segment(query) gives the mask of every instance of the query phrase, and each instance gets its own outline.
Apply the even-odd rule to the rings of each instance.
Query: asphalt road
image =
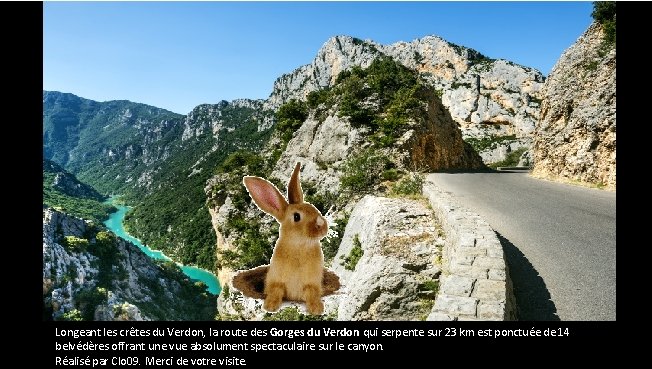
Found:
[[[534,179],[526,173],[499,172],[495,173],[438,173],[431,176],[436,184],[445,191],[453,194],[459,203],[482,216],[498,233],[505,250],[518,308],[520,320],[616,320],[616,193]]]

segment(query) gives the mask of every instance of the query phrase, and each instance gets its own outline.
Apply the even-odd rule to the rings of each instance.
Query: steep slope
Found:
[[[217,238],[218,276],[224,285],[229,284],[234,270],[251,268],[268,262],[278,233],[278,226],[272,218],[261,213],[251,201],[242,184],[242,175],[258,175],[269,179],[283,190],[296,161],[302,162],[302,184],[307,200],[331,217],[332,231],[323,242],[325,256],[329,263],[338,251],[349,213],[364,194],[417,196],[420,192],[421,175],[414,171],[480,169],[484,167],[479,156],[462,138],[460,130],[444,107],[435,89],[426,84],[418,74],[387,57],[380,57],[371,62],[367,68],[356,67],[340,73],[333,87],[310,93],[306,102],[290,100],[277,109],[275,133],[263,152],[239,152],[229,157],[218,169],[219,173],[208,181],[205,189]],[[224,307],[234,305],[232,301],[225,297],[217,303]]]
[[[143,188],[147,190],[151,184],[148,180],[157,170],[156,165],[163,161],[170,155],[173,148],[175,133],[181,129],[182,116],[165,110],[142,104],[125,101],[98,102],[81,98],[71,94],[43,90],[43,150],[44,158],[54,161],[83,181],[91,185],[103,193],[122,193],[127,188]]]
[[[217,104],[197,106],[184,120],[183,131],[178,144],[181,149],[160,165],[159,173],[152,179],[152,191],[141,199],[128,198],[138,205],[125,217],[125,226],[129,232],[151,247],[162,250],[168,255],[185,264],[193,264],[209,270],[215,270],[215,236],[206,204],[206,199],[203,189],[208,178],[212,176],[215,168],[232,152],[244,149],[258,151],[269,136],[272,116],[271,112],[262,109],[262,101],[236,100],[232,102],[223,101]]]
[[[82,218],[92,220],[97,224],[101,223],[114,208],[102,202],[106,199],[90,186],[77,180],[75,176],[66,171],[53,161],[43,159],[43,205],[49,207],[53,207],[70,214]]]
[[[272,175],[281,178],[289,176],[296,160],[304,163],[303,178],[333,194],[340,189],[341,176],[346,174],[346,162],[360,156],[367,156],[369,149],[386,157],[397,169],[407,171],[430,171],[472,169],[482,169],[483,165],[475,153],[462,139],[461,132],[442,103],[437,91],[425,83],[419,75],[386,57],[381,57],[374,60],[366,70],[355,66],[350,72],[340,74],[339,81],[331,89],[309,95],[309,101],[323,100],[296,132],[274,168]],[[376,171],[383,168],[370,169]]]
[[[486,163],[503,160],[510,151],[522,147],[529,148],[540,107],[540,90],[544,81],[543,75],[534,69],[517,65],[509,61],[489,59],[475,50],[450,43],[436,36],[429,36],[409,42],[400,42],[389,45],[381,45],[372,41],[345,36],[337,36],[328,40],[321,48],[312,62],[278,78],[268,102],[271,107],[276,108],[291,99],[305,99],[310,92],[330,87],[334,84],[339,73],[357,66],[368,67],[377,57],[388,56],[405,66],[419,73],[425,81],[441,93],[442,104],[449,110],[454,121],[459,123],[464,137],[479,151]]]
[[[111,233],[81,220],[47,208],[43,213],[43,298],[44,320],[212,320],[216,310],[214,297],[207,294],[204,286],[195,284],[182,274],[178,267],[172,263],[157,264],[136,247]]]
[[[543,103],[534,143],[534,175],[549,178],[576,181],[615,188],[616,184],[616,51],[615,44],[607,42],[604,28],[598,23],[594,23],[587,30],[571,47],[564,52],[553,69],[543,89]]]
[[[209,270],[214,268],[214,235],[205,203],[204,184],[222,160],[232,152],[243,148],[257,150],[266,139],[273,120],[272,113],[263,109],[262,101],[248,100],[223,101],[217,104],[200,105],[185,117],[146,105],[122,101],[97,102],[62,93],[44,91],[44,154],[105,194],[122,194],[124,200],[134,208],[125,219],[125,225],[132,234],[151,247],[163,250],[170,256],[185,264],[196,265]]]
[[[217,215],[206,204],[203,189],[207,181],[233,152],[244,150],[265,161],[260,173],[281,177],[294,158],[306,159],[306,176],[314,186],[311,195],[325,207],[340,184],[324,192],[324,183],[337,183],[349,168],[344,181],[352,189],[359,185],[356,170],[365,159],[378,165],[369,172],[377,174],[370,187],[382,188],[381,179],[395,180],[410,170],[420,169],[439,170],[482,167],[469,143],[489,161],[499,160],[511,150],[528,146],[532,114],[538,114],[537,92],[543,78],[537,71],[504,61],[488,59],[476,51],[455,45],[433,36],[407,43],[399,43],[387,46],[343,36],[329,39],[312,63],[278,79],[268,101],[239,100],[199,106],[185,117],[149,106],[125,101],[95,102],[67,94],[44,91],[44,154],[104,194],[121,194],[133,209],[125,220],[126,229],[150,246],[162,250],[179,261],[213,270],[216,259],[214,249],[216,223],[209,220]],[[336,87],[338,76],[373,65],[376,60],[388,58],[409,69],[419,78],[419,86],[395,92],[399,98],[371,95],[354,85],[345,100],[319,101]],[[276,123],[272,113],[295,98],[303,105],[312,91],[311,112]],[[309,155],[302,151],[305,144],[296,140],[287,144],[304,121],[308,123],[297,135],[311,135],[307,127],[319,129]],[[209,185],[210,201],[217,203],[231,198],[224,191],[229,179],[220,180],[221,186]],[[250,166],[240,165],[230,176],[240,175]],[[262,254],[257,251],[247,263],[253,263]],[[279,134],[269,141],[272,126]],[[253,242],[250,247],[264,249],[260,244]],[[230,228],[238,228],[231,216]],[[330,139],[335,145],[323,145]],[[269,148],[261,153],[264,144]]]

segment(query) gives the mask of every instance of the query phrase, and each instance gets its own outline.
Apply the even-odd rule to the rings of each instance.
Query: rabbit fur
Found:
[[[287,201],[273,184],[263,178],[252,176],[243,176],[243,182],[252,199],[261,210],[273,216],[280,225],[279,236],[272,255],[268,272],[265,279],[263,308],[270,312],[277,311],[284,299],[305,302],[308,313],[318,315],[323,314],[322,287],[324,260],[320,240],[327,235],[328,223],[318,209],[311,204],[304,202],[299,176],[301,164],[297,162],[287,187]]]

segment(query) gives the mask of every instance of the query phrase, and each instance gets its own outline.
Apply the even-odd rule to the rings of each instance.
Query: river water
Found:
[[[110,217],[104,223],[106,227],[118,236],[134,244],[148,256],[157,260],[173,260],[160,251],[154,250],[142,244],[140,240],[128,234],[125,230],[123,225],[123,221],[128,209],[128,207],[114,203],[114,198],[110,198],[107,202],[113,204],[118,210],[110,215]],[[217,277],[212,273],[206,270],[194,266],[190,266],[176,263],[181,269],[190,279],[203,282],[208,286],[208,291],[213,294],[219,294],[221,288]]]

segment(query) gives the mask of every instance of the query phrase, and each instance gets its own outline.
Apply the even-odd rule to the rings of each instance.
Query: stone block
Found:
[[[466,277],[457,275],[449,275],[441,278],[441,286],[440,293],[448,295],[463,296],[469,297],[473,289],[473,286],[476,280],[475,278]]]
[[[476,281],[474,289],[471,296],[482,300],[506,301],[506,283],[503,281],[488,280],[486,279]]]
[[[450,274],[455,274],[468,277],[482,279],[487,279],[488,268],[479,267],[474,265],[468,266],[470,265],[451,264],[449,268]]]
[[[453,321],[457,318],[453,316],[448,314],[434,311],[430,313],[426,319],[428,321]]]
[[[478,302],[478,298],[454,296],[449,295],[441,294],[436,299],[433,311],[459,315],[470,315],[475,316]]]
[[[483,257],[476,257],[473,263],[473,266],[495,269],[505,269],[505,262],[503,258]]]
[[[480,301],[477,308],[477,314],[478,318],[482,319],[493,320],[503,320],[505,312],[505,302],[495,301],[497,302],[489,301]]]
[[[506,273],[504,269],[489,269],[488,274],[488,279],[492,280],[501,281],[505,281],[506,279]]]

